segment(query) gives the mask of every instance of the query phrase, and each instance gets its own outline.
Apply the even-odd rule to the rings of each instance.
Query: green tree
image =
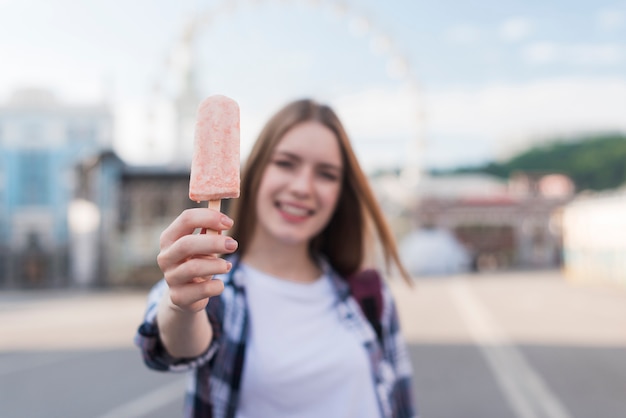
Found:
[[[534,171],[557,172],[567,175],[573,180],[578,190],[600,190],[616,188],[626,184],[626,135],[617,133],[590,135],[573,139],[558,138],[547,142],[542,145],[535,146],[503,162],[491,162],[482,166],[474,167],[464,167],[451,171],[455,173],[484,173],[507,178],[515,171]]]

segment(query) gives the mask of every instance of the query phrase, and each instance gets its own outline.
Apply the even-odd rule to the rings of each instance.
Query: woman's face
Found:
[[[324,228],[332,216],[341,190],[343,167],[340,148],[335,134],[323,124],[313,121],[308,121],[295,126],[287,132],[277,145],[264,172],[259,188],[256,202],[257,220],[256,238],[292,245],[305,245]]]

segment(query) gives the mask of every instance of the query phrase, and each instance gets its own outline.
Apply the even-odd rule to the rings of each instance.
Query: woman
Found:
[[[203,208],[185,210],[162,234],[158,263],[165,276],[151,291],[146,317],[136,337],[147,365],[157,370],[191,371],[192,381],[186,397],[186,416],[251,418],[310,417],[370,418],[416,416],[411,393],[411,368],[399,327],[394,302],[388,289],[383,285],[382,340],[378,341],[373,329],[350,292],[345,278],[363,269],[373,246],[366,246],[375,231],[388,269],[394,263],[406,280],[410,280],[399,259],[395,242],[356,158],[342,124],[330,108],[305,99],[288,104],[268,121],[250,154],[242,174],[241,197],[234,204],[234,221],[219,212]],[[212,229],[217,234],[192,234],[200,228]],[[230,229],[231,237],[218,233]],[[224,260],[211,254],[227,254]]]

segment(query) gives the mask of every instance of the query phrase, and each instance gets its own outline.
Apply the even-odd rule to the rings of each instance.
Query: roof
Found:
[[[432,176],[424,176],[420,181],[418,188],[418,193],[421,197],[428,198],[471,199],[494,199],[503,198],[508,196],[508,182],[497,177],[485,174],[454,174],[456,175]]]

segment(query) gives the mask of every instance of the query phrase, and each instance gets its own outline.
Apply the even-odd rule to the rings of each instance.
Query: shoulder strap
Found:
[[[347,281],[349,285],[351,294],[359,304],[363,313],[375,331],[379,343],[383,346],[382,326],[381,321],[383,309],[382,284],[382,280],[377,270],[373,269],[367,269],[358,272],[348,277]]]

